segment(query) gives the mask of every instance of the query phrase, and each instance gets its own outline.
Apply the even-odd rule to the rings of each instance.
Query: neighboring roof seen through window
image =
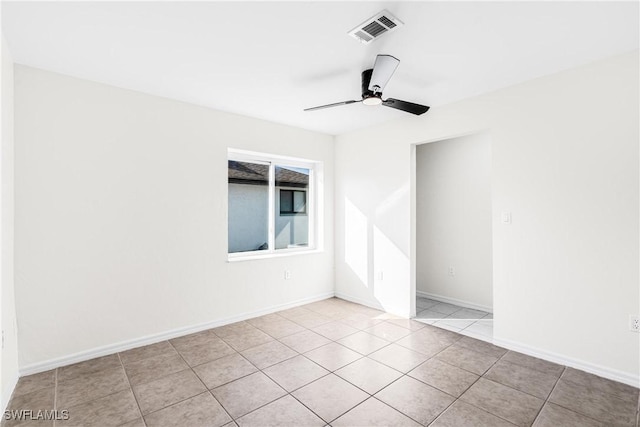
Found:
[[[269,166],[267,165],[230,160],[228,163],[228,182],[255,185],[268,185],[269,171]],[[278,165],[275,170],[275,182],[276,186],[289,187],[307,187],[309,183],[309,169],[288,167]]]

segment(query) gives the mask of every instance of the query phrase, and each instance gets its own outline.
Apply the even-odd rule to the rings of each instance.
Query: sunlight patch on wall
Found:
[[[405,256],[409,257],[410,245],[409,236],[406,231],[406,228],[410,222],[409,213],[402,207],[410,204],[410,183],[406,182],[400,186],[390,194],[376,207],[375,216],[375,223],[380,229],[385,230],[385,236],[392,241],[395,246],[402,251]]]
[[[406,284],[409,278],[408,273],[410,270],[410,259],[376,226],[373,227],[373,253],[374,278],[374,296],[383,306],[386,310],[398,313],[404,313],[409,305],[409,295],[407,291]]]
[[[367,217],[349,200],[345,198],[345,262],[357,276],[365,287],[368,287],[368,248]]]

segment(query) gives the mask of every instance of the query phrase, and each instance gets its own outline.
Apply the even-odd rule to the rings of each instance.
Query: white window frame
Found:
[[[318,236],[322,229],[321,218],[321,205],[323,163],[319,161],[281,156],[229,148],[228,152],[227,161],[237,161],[269,165],[268,214],[268,249],[231,253],[227,252],[229,262],[276,257],[318,252],[322,250],[322,243]],[[275,182],[275,166],[304,168],[309,170],[309,186],[307,190],[307,212],[309,224],[308,228],[309,240],[308,246],[303,247],[275,249],[275,196],[277,198]],[[228,193],[227,192],[226,204],[227,226],[229,221]],[[227,233],[227,239],[231,237]]]

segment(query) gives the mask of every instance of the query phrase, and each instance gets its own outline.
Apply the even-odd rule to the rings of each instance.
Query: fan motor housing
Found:
[[[373,69],[369,69],[362,72],[361,77],[362,87],[361,85],[362,91],[362,98],[364,99],[374,97],[380,98],[381,93],[375,93],[369,90],[369,85],[371,80]]]

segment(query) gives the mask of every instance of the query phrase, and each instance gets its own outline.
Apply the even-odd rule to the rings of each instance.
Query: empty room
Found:
[[[412,1],[408,2],[82,1],[1,1],[0,174],[1,395],[2,426],[212,426],[488,426],[640,426],[640,4],[636,1]]]

